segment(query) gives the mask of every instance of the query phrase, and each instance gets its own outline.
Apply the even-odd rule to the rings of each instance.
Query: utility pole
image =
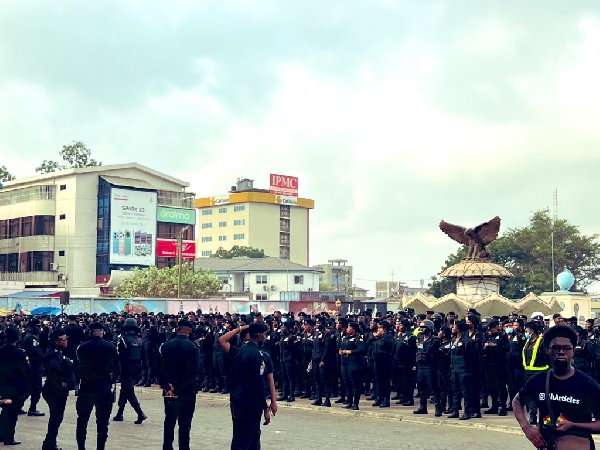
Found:
[[[185,226],[178,234],[177,238],[178,258],[178,278],[177,299],[180,300],[181,296],[182,272],[182,250],[183,236],[189,227],[190,226]]]

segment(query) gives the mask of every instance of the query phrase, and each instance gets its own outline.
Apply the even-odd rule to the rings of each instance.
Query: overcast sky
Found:
[[[457,245],[437,229],[440,219],[472,227],[499,214],[504,229],[526,225],[532,212],[552,205],[554,188],[558,188],[559,214],[588,234],[599,232],[600,214],[595,202],[600,182],[600,6],[597,1],[506,1],[499,2],[406,0],[328,1],[240,0],[194,2],[137,0],[70,1],[4,0],[0,3],[0,163],[19,177],[31,175],[43,159],[56,159],[63,144],[82,139],[104,165],[137,162],[188,181],[199,197],[224,194],[240,175],[255,179],[255,186],[267,188],[269,172],[300,177],[300,196],[314,199],[317,205],[311,216],[311,265],[342,257],[355,267],[355,284],[374,290],[373,280],[394,278],[415,286],[434,275]]]

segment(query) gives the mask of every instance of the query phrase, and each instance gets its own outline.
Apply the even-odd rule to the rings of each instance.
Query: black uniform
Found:
[[[123,421],[123,413],[125,407],[128,401],[138,415],[138,420],[134,423],[139,424],[146,418],[142,410],[134,390],[135,383],[139,378],[141,374],[141,365],[143,345],[142,338],[137,334],[135,330],[127,329],[121,337],[117,345],[117,350],[119,354],[121,373],[120,379],[121,387],[118,403],[118,412],[114,419],[115,421]]]
[[[301,394],[301,398],[309,398],[313,397],[313,384],[314,378],[311,371],[308,371],[307,369],[312,360],[312,356],[314,345],[314,332],[303,332],[300,340],[301,358],[301,363],[298,374],[299,386],[299,390]]]
[[[318,330],[315,337],[312,358],[312,371],[314,375],[316,383],[316,399],[314,405],[321,405],[325,396],[325,406],[331,406],[330,401],[332,394],[332,384],[334,380],[336,360],[336,346],[335,339],[331,332],[327,332],[323,330]]]
[[[0,348],[0,397],[3,399],[11,399],[13,403],[2,408],[0,415],[0,441],[5,442],[9,442],[14,441],[15,430],[18,418],[18,414],[24,402],[29,390],[29,369],[24,351],[11,344],[8,344]]]
[[[372,355],[374,362],[374,368],[376,384],[376,391],[378,395],[374,405],[384,407],[390,407],[390,401],[391,381],[393,366],[393,355],[395,347],[394,336],[387,331],[384,335],[374,340],[372,344],[373,348]]]
[[[506,404],[508,395],[507,386],[507,378],[508,374],[506,362],[506,356],[510,349],[510,345],[508,341],[507,337],[504,333],[500,332],[495,335],[484,333],[483,346],[483,362],[485,391],[492,396],[491,408],[485,413],[498,413],[502,415],[506,415]]]
[[[80,344],[85,341],[86,337],[83,327],[75,323],[70,323],[64,327],[64,331],[68,339],[67,347],[61,352],[72,361],[74,366],[73,369],[77,381],[76,388],[76,394],[78,394],[78,390],[80,377],[79,372],[79,364],[76,355],[76,351]]]
[[[37,411],[37,405],[41,397],[43,368],[42,367],[42,358],[43,354],[39,342],[37,334],[28,331],[25,335],[22,342],[21,347],[25,352],[30,366],[30,378],[29,383],[31,390],[30,406],[29,408],[28,415],[35,416],[43,416],[44,414]]]
[[[362,390],[362,380],[364,371],[366,346],[364,340],[357,333],[354,335],[344,334],[340,346],[340,350],[348,350],[352,353],[348,355],[345,354],[341,355],[341,364],[342,374],[346,388],[346,399],[348,403],[345,408],[357,410]]]
[[[81,378],[79,395],[76,402],[77,418],[76,438],[78,445],[81,449],[85,448],[88,421],[94,406],[96,410],[97,438],[97,450],[104,449],[108,434],[109,419],[112,408],[112,400],[111,387],[116,381],[119,375],[119,357],[115,346],[98,336],[92,336],[88,341],[80,345],[77,351],[77,357],[79,361]]]
[[[46,352],[43,359],[46,378],[42,391],[43,397],[49,408],[49,418],[47,432],[45,439],[43,443],[42,450],[55,450],[57,447],[57,438],[60,426],[63,420],[67,400],[69,391],[75,389],[76,381],[72,361],[64,355],[60,349],[49,348]]]
[[[413,369],[415,366],[417,346],[416,337],[411,333],[398,334],[395,337],[394,366],[394,378],[398,388],[398,404],[402,403],[406,406],[410,406],[414,404],[413,395],[416,382],[416,373]]]
[[[445,410],[449,409],[452,404],[451,358],[450,353],[452,344],[450,340],[443,339],[440,343],[440,346],[436,355],[437,379],[438,391],[439,389],[440,407],[442,414]]]
[[[451,357],[451,369],[453,396],[452,410],[453,414],[451,417],[458,417],[458,412],[461,408],[460,401],[462,396],[465,408],[464,419],[470,419],[473,412],[472,390],[471,385],[475,357],[474,352],[474,344],[471,338],[467,334],[463,334],[459,340],[453,340],[450,353]],[[480,401],[477,397],[476,402]]]
[[[159,373],[159,384],[165,392],[169,391],[172,385],[174,397],[164,397],[165,413],[163,443],[163,450],[172,450],[173,446],[175,426],[178,422],[179,427],[178,438],[180,450],[190,450],[190,433],[192,421],[195,410],[196,392],[196,377],[200,369],[200,355],[197,345],[184,335],[178,334],[175,338],[167,342],[160,347],[161,363],[161,369]]]
[[[235,357],[231,374],[235,378],[231,386],[235,386],[231,394],[231,407],[233,426],[232,450],[253,449],[260,449],[260,425],[263,412],[268,408],[265,399],[264,376],[267,370],[265,355],[260,351],[255,343],[250,341],[239,348]]]
[[[427,404],[429,396],[433,394],[434,398],[436,416],[440,416],[441,412],[437,379],[436,360],[440,345],[440,341],[436,338],[432,336],[428,338],[421,334],[418,338],[417,343],[416,363],[417,365],[417,385],[419,392],[420,406],[418,410],[421,413],[427,413]]]
[[[507,384],[509,396],[509,399],[513,399],[525,384],[525,370],[522,361],[522,351],[526,340],[523,333],[516,333],[512,332],[508,337],[510,347],[507,356],[507,363],[508,371]]]
[[[296,378],[296,370],[297,362],[299,358],[298,353],[298,341],[296,336],[292,334],[283,334],[279,340],[280,350],[280,357],[283,375],[283,386],[282,397],[279,399],[286,399],[291,402],[295,400]]]
[[[215,392],[228,393],[227,386],[227,376],[229,372],[229,368],[227,366],[227,359],[224,351],[219,342],[219,338],[228,332],[224,325],[216,328],[213,332],[213,344],[212,349],[213,361],[212,365],[215,381],[215,388],[210,391]]]

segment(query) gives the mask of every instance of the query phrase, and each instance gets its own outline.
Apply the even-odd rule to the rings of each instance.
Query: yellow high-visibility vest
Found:
[[[533,348],[532,357],[529,365],[527,365],[526,360],[526,350],[528,346],[530,339],[527,340],[523,348],[522,353],[522,360],[524,369],[530,371],[545,371],[549,369],[549,365],[541,366],[534,366],[535,360],[536,362],[538,352],[542,338],[538,336],[534,344]]]

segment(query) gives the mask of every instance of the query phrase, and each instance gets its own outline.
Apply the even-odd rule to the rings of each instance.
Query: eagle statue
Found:
[[[467,228],[449,223],[442,220],[439,225],[440,229],[451,238],[459,243],[468,247],[468,253],[466,259],[476,261],[490,261],[491,257],[490,253],[485,247],[495,240],[498,236],[501,220],[497,215],[496,217],[473,228]]]

